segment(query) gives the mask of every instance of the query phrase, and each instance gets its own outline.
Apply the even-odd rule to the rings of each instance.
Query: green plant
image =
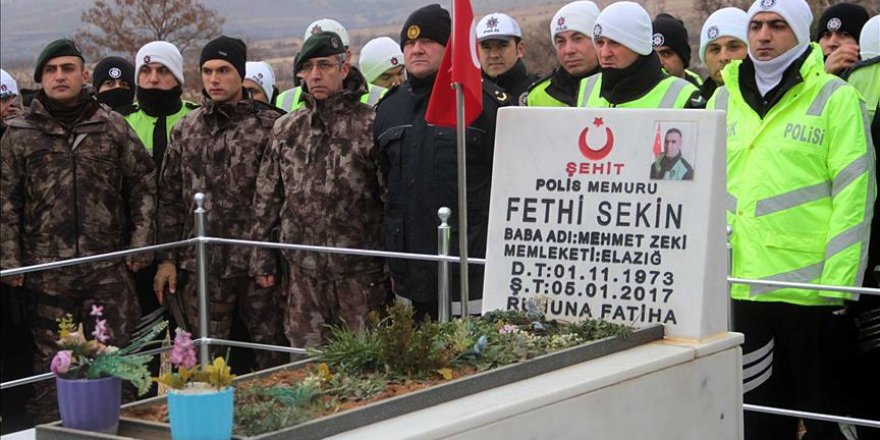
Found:
[[[452,360],[442,349],[443,341],[438,339],[439,327],[429,321],[425,321],[420,325],[416,325],[413,316],[413,308],[402,304],[396,304],[388,308],[388,316],[377,323],[376,332],[380,343],[379,360],[389,374],[408,377],[417,376],[423,376],[428,372],[447,367]]]
[[[380,366],[380,351],[382,342],[374,330],[368,329],[359,333],[350,331],[342,327],[332,327],[330,340],[319,350],[310,350],[310,354],[319,362],[325,362],[334,370],[340,370],[355,374],[363,372],[374,371]]]
[[[91,335],[95,338],[87,341],[82,324],[74,322],[72,315],[67,314],[59,320],[59,339],[56,344],[61,348],[52,359],[50,369],[56,376],[67,379],[95,379],[107,377],[117,377],[131,382],[138,390],[139,396],[148,392],[151,384],[150,373],[147,365],[153,357],[134,354],[149,345],[168,325],[165,321],[158,323],[147,333],[133,340],[124,349],[104,344],[110,339],[106,321],[103,317],[103,306],[93,305],[90,315],[95,317],[95,328]]]
[[[235,432],[249,436],[277,430],[302,423],[314,417],[316,412],[312,407],[321,395],[321,391],[310,386],[299,384],[298,385],[281,387],[254,387],[242,390],[236,396],[236,402],[234,412]]]

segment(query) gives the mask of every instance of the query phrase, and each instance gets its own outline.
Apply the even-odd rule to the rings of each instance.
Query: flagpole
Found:
[[[466,130],[463,90],[461,84],[454,83],[456,94],[456,111],[457,121],[456,125],[457,137],[458,179],[458,199],[460,270],[460,290],[461,314],[462,318],[469,316],[469,300],[468,265],[467,261],[468,253],[467,203],[466,148],[465,136]]]
[[[453,83],[456,93],[456,136],[457,140],[458,192],[459,242],[460,270],[460,291],[461,313],[462,318],[469,317],[469,288],[468,265],[467,261],[468,255],[467,192],[466,159],[466,133],[464,92],[461,83]],[[456,20],[452,19],[452,35],[456,35]],[[455,18],[455,0],[451,4],[451,16]]]

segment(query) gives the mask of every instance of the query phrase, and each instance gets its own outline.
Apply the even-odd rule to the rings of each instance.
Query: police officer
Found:
[[[183,117],[198,106],[181,98],[184,83],[183,66],[183,58],[177,47],[171,43],[163,41],[154,41],[146,44],[138,50],[136,57],[136,91],[137,103],[122,111],[126,119],[153,157],[157,170],[161,169],[164,154],[172,128]]]
[[[345,48],[346,56],[351,60],[352,54],[350,47],[350,39],[347,31],[338,21],[327,18],[317,20],[309,25],[306,29],[303,39],[304,43],[313,35],[325,31],[329,31],[335,33],[340,36]],[[276,106],[286,112],[292,112],[300,108],[304,105],[302,98],[302,89],[300,85],[281,93],[276,100]],[[371,107],[375,105],[387,90],[386,88],[368,84],[368,91],[361,95],[361,101]],[[296,71],[294,75],[296,78]]]
[[[862,295],[858,302],[853,303],[848,313],[854,318],[856,331],[851,340],[856,356],[854,364],[846,362],[842,365],[844,373],[851,379],[847,389],[851,392],[850,398],[853,402],[852,412],[853,416],[873,420],[880,420],[880,409],[876,399],[880,392],[880,383],[875,372],[880,371],[880,335],[877,325],[880,314],[880,296],[872,295]],[[875,160],[880,160],[880,113],[880,40],[880,14],[868,20],[862,29],[859,44],[861,60],[853,66],[846,79],[852,85],[859,91],[865,102],[871,124],[871,131],[875,152]],[[880,287],[880,215],[876,215],[876,203],[875,214],[872,221],[868,259],[863,285],[867,287],[876,288]],[[858,431],[858,438],[862,440],[880,440],[880,430],[859,426]]]
[[[658,55],[665,71],[670,75],[685,79],[699,88],[702,84],[700,76],[688,69],[691,57],[691,50],[687,30],[682,21],[669,14],[660,13],[652,23],[653,32],[652,41],[654,48]]]
[[[864,6],[844,2],[831,5],[824,10],[817,24],[814,41],[818,42],[823,54],[826,58],[825,63],[826,71],[833,74],[840,75],[859,61],[859,48],[858,41],[863,27],[870,17]]]
[[[708,108],[727,109],[728,223],[732,228],[732,276],[740,278],[847,286],[861,285],[867,257],[868,236],[875,198],[875,168],[868,136],[867,116],[857,90],[825,71],[820,46],[810,43],[809,28],[813,17],[806,1],[757,0],[748,11],[749,57],[722,70],[725,86],[717,90]],[[748,403],[831,414],[834,391],[826,380],[831,349],[823,339],[833,313],[851,296],[845,293],[760,285],[733,284],[735,330],[745,334],[743,362],[744,400]],[[797,436],[798,419],[751,412],[745,412],[746,439],[777,439]],[[804,418],[808,438],[843,438],[836,424]]]
[[[0,69],[0,138],[5,131],[5,124],[2,120],[19,112],[19,106],[15,105],[19,94],[17,83],[13,77],[9,73],[4,70]]]
[[[155,167],[139,140],[120,115],[99,104],[83,86],[88,78],[82,54],[72,41],[63,39],[48,44],[38,57],[33,80],[43,86],[27,109],[7,121],[8,128],[0,143],[0,197],[2,209],[0,267],[7,269],[105,253],[153,244],[154,237],[155,191]],[[3,282],[17,287],[24,284],[37,303],[32,335],[37,348],[34,357],[34,372],[46,372],[57,349],[56,341],[57,319],[70,312],[78,322],[86,321],[92,305],[104,306],[113,346],[125,345],[141,314],[130,273],[140,269],[152,259],[150,255],[139,254],[127,257],[124,262],[111,260],[3,278]],[[39,424],[57,418],[53,381],[37,383],[28,410]]]
[[[496,12],[484,16],[478,23],[476,27],[477,38],[479,43],[479,56],[483,78],[495,84],[519,101],[519,98],[538,77],[528,73],[523,60],[526,48],[519,25],[513,18],[506,14]]]
[[[612,4],[602,11],[596,21],[593,37],[598,54],[601,72],[581,81],[577,105],[592,108],[618,107],[623,108],[702,108],[705,104],[696,87],[687,81],[664,73],[658,56],[652,48],[652,25],[649,15],[639,4],[627,1]]]
[[[222,36],[207,43],[202,50],[200,60],[204,99],[201,107],[189,113],[174,126],[163,164],[159,188],[159,242],[168,242],[194,237],[195,230],[191,214],[194,206],[193,195],[198,192],[205,194],[206,226],[211,235],[230,238],[250,239],[254,216],[251,208],[254,195],[258,168],[274,122],[282,114],[278,109],[251,98],[242,87],[246,61],[246,44],[238,39]],[[276,345],[283,342],[280,314],[276,303],[277,289],[260,287],[247,273],[251,250],[245,247],[216,246],[211,248],[207,263],[210,310],[208,333],[213,337],[227,338],[230,333],[234,312],[238,312],[248,330],[250,338],[255,342]],[[189,322],[198,327],[198,307],[195,278],[192,274],[196,271],[195,249],[189,247],[160,253],[160,261],[154,285],[157,296],[161,296],[167,283],[171,294],[177,294],[176,271],[178,267],[189,274],[183,293]],[[284,361],[279,353],[260,350],[255,355],[259,368],[266,368]]]
[[[556,56],[559,66],[548,76],[539,80],[531,86],[524,102],[520,101],[521,105],[544,107],[571,107],[576,106],[579,81],[597,72],[599,64],[592,38],[593,25],[599,13],[599,8],[591,1],[574,1],[562,7],[553,17],[550,23],[550,36],[556,52]]]
[[[390,91],[377,107],[374,136],[387,185],[384,219],[385,248],[390,251],[417,253],[437,253],[438,208],[446,206],[453,210],[452,228],[455,232],[458,200],[456,132],[454,128],[437,127],[426,123],[425,117],[434,83],[450,33],[451,23],[449,13],[437,4],[431,4],[415,11],[407,18],[400,35],[408,76],[407,83]],[[485,253],[496,114],[498,108],[509,103],[508,95],[489,82],[483,82],[483,112],[466,130],[467,145],[468,255],[481,258]],[[437,318],[437,263],[395,259],[388,261],[396,294],[412,303],[419,318],[426,313]],[[469,269],[470,311],[480,311],[482,292],[482,267],[472,265]],[[453,301],[457,301],[459,281],[452,280]],[[457,253],[458,238],[453,238],[453,252]]]
[[[249,91],[253,99],[269,104],[273,103],[278,94],[278,90],[275,86],[275,75],[271,65],[263,61],[250,61],[246,63],[246,76],[243,83],[243,87]]]
[[[360,70],[368,83],[385,88],[390,88],[403,83],[406,79],[406,75],[403,55],[399,43],[388,37],[381,37],[368,41],[360,51],[358,63]]]
[[[700,88],[701,95],[704,99],[708,100],[719,86],[723,84],[723,79],[721,75],[721,70],[732,61],[744,59],[747,55],[747,17],[745,11],[732,7],[718,9],[708,17],[702,28],[700,36],[700,57],[710,72]]]
[[[134,66],[127,60],[121,57],[111,56],[103,59],[97,63],[93,71],[93,86],[97,93],[98,102],[105,104],[117,111],[124,107],[132,104],[135,95],[134,84]]]
[[[372,133],[375,111],[359,101],[367,83],[359,72],[351,69],[339,35],[324,31],[310,37],[296,58],[296,68],[303,81],[304,109],[279,118],[274,127],[270,144],[261,164],[255,199],[254,239],[268,241],[273,240],[273,230],[281,228],[280,241],[321,246],[378,249],[382,247],[382,186]],[[294,251],[284,251],[290,275],[285,318],[285,331],[289,341],[294,347],[316,347],[328,338],[331,326],[345,325],[356,332],[364,329],[370,312],[379,310],[386,299],[384,262],[377,258]],[[251,268],[259,284],[267,287],[277,282],[274,253],[255,247]],[[357,215],[352,217],[352,207],[357,207]]]

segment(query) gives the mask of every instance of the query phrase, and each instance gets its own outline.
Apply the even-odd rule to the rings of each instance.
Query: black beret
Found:
[[[294,72],[299,72],[303,64],[310,59],[320,57],[326,57],[345,53],[345,48],[339,35],[335,33],[327,31],[322,31],[307,38],[295,59],[294,66]]]
[[[42,71],[47,62],[54,58],[65,56],[74,56],[80,58],[84,63],[84,58],[81,52],[74,42],[68,39],[58,39],[48,44],[41,52],[38,57],[33,77],[36,83],[41,83],[42,77]]]

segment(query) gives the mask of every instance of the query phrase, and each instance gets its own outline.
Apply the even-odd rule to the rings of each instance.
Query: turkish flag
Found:
[[[465,123],[471,124],[482,112],[482,91],[480,66],[477,54],[477,44],[473,11],[469,0],[453,0],[453,14],[452,33],[448,42],[432,91],[426,115],[427,122],[439,126],[456,127],[456,94],[452,84],[457,83],[462,86],[464,101]]]
[[[653,154],[655,158],[659,158],[659,157],[663,151],[663,147],[661,139],[660,127],[658,123],[656,132],[654,145],[653,148]]]

